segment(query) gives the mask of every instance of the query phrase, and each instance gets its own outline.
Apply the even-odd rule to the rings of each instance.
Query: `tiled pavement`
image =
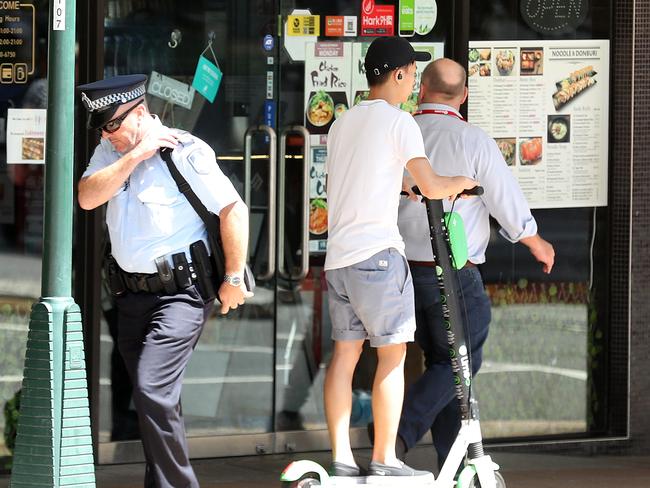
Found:
[[[492,456],[501,467],[508,488],[650,488],[650,457],[628,457],[606,456],[585,457],[547,454],[520,454],[513,452],[498,452]],[[290,461],[306,457],[324,463],[328,462],[330,453],[312,453],[308,456],[288,455],[277,455],[195,460],[193,464],[203,488],[241,488],[280,487],[279,474]],[[139,464],[100,466],[96,467],[97,488],[142,488],[143,465]],[[425,468],[430,464],[433,455],[430,447],[421,446],[410,452],[407,461],[414,467]],[[370,454],[369,450],[358,450],[356,459],[361,463],[367,462]],[[4,474],[0,478],[0,488],[8,488],[9,476]]]

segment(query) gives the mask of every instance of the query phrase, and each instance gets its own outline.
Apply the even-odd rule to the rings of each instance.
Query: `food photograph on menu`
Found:
[[[496,49],[495,61],[497,72],[499,76],[509,76],[513,75],[515,66],[515,51],[512,49]]]
[[[548,128],[547,137],[548,143],[566,143],[570,142],[570,115],[548,115]]]
[[[491,65],[492,52],[491,48],[473,48],[469,50],[468,57],[470,64],[468,71],[468,77],[477,76],[482,76],[484,77],[491,76]]]
[[[522,48],[520,52],[520,72],[522,76],[535,76],[543,75],[544,50],[541,48]]]
[[[521,139],[519,143],[519,152],[520,162],[522,166],[538,165],[542,160],[543,146],[542,141],[542,137],[531,137],[527,138]]]
[[[324,238],[328,228],[328,218],[327,201],[323,198],[315,198],[310,201],[309,232],[313,237]]]
[[[512,137],[508,138],[495,138],[495,141],[505,161],[508,166],[515,166],[516,157],[515,159],[516,151],[516,138]]]
[[[555,109],[558,110],[576,98],[577,96],[596,84],[594,77],[597,73],[591,65],[576,71],[571,72],[567,77],[560,81],[556,82],[557,91],[552,96]]]

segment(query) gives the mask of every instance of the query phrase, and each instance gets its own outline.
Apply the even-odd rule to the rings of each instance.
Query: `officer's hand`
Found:
[[[142,161],[150,158],[161,148],[166,147],[174,149],[178,143],[177,137],[168,129],[164,127],[159,128],[153,128],[143,135],[142,140],[134,147],[135,156]]]
[[[236,309],[239,305],[243,305],[246,299],[254,296],[254,293],[248,291],[244,283],[238,286],[234,286],[225,282],[220,287],[218,293],[221,304],[221,314],[227,314],[230,309]]]

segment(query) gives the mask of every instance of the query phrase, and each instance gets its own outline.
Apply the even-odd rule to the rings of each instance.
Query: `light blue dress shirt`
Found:
[[[179,252],[185,252],[190,262],[189,245],[199,240],[207,241],[207,234],[204,224],[184,195],[179,190],[160,154],[156,154],[138,164],[125,183],[108,202],[106,220],[111,242],[111,251],[120,267],[127,272],[156,273],[155,258],[166,256]],[[206,143],[186,132],[178,131],[179,144],[172,154],[172,158],[181,173],[208,210],[218,215],[223,208],[241,199],[229,179],[222,173],[216,161],[214,152]],[[97,147],[83,176],[87,177],[117,161],[121,156],[107,139],[102,139]],[[156,124],[162,125],[156,117]]]
[[[501,226],[500,234],[512,243],[537,234],[537,225],[526,200],[516,179],[506,164],[494,140],[481,129],[451,115],[433,114],[422,114],[415,117],[423,135],[426,152],[434,170],[439,174],[445,176],[461,175],[478,180],[485,191],[481,197],[457,200],[453,208],[463,219],[467,236],[469,262],[480,264],[485,262],[485,254],[490,238],[489,215],[493,216]],[[400,201],[398,224],[405,243],[405,250],[408,260],[433,261],[433,254],[431,248],[426,210],[424,204],[402,197]],[[420,110],[436,109],[449,111],[461,115],[450,106],[424,103],[419,106]],[[450,201],[444,201],[445,212],[451,209]]]

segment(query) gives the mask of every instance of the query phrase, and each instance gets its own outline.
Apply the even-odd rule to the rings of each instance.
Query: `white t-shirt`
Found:
[[[426,158],[422,135],[418,126],[410,114],[382,100],[364,101],[347,111],[330,128],[327,144],[327,158],[328,240],[325,270],[346,267],[365,260],[380,251],[392,247],[404,254],[404,244],[397,225],[398,208],[405,164],[413,158]]]

